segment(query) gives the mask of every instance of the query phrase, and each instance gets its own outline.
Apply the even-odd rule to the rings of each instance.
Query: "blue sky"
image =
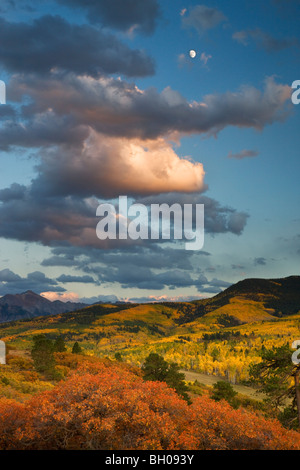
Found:
[[[7,104],[0,107],[0,295],[31,289],[52,299],[91,301],[125,299],[139,300],[196,298],[211,295],[244,278],[255,277],[273,278],[299,274],[300,243],[299,190],[299,148],[297,139],[300,121],[300,108],[291,103],[291,83],[299,78],[299,26],[300,2],[296,0],[239,1],[235,0],[207,2],[168,0],[59,0],[55,1],[3,0],[0,7],[0,78],[7,83]],[[136,202],[203,203],[205,212],[205,242],[202,251],[187,252],[182,243],[101,243],[96,236],[96,208],[99,203],[112,201],[125,194]],[[196,58],[189,57],[190,49],[196,52]]]

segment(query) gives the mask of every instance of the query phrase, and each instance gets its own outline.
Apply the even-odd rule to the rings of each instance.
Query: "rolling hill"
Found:
[[[52,340],[62,338],[70,352],[75,342],[79,342],[85,354],[113,358],[117,352],[125,361],[140,366],[150,352],[156,352],[164,356],[169,362],[177,362],[181,368],[211,375],[220,375],[234,383],[247,379],[249,364],[259,361],[262,348],[270,348],[292,342],[300,337],[300,277],[293,276],[288,278],[271,280],[255,279],[247,279],[238,283],[209,299],[190,302],[169,302],[146,304],[98,304],[87,306],[68,312],[62,312],[48,315],[48,302],[45,306],[45,313],[38,315],[37,301],[41,299],[33,293],[27,293],[26,309],[32,308],[34,317],[0,324],[0,339],[6,342],[11,351],[27,355],[32,347],[34,336],[42,333]],[[64,308],[72,307],[65,304]]]
[[[255,278],[242,280],[226,289],[212,298],[193,302],[198,306],[198,314],[204,315],[208,313],[230,304],[237,298],[246,302],[251,301],[253,306],[255,302],[257,307],[262,309],[264,314],[264,312],[276,317],[297,314],[300,310],[300,276],[291,276],[286,278],[272,279],[263,279]]]

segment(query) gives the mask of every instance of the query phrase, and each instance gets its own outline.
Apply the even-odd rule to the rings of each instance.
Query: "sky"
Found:
[[[0,0],[0,79],[6,83],[6,104],[0,104],[0,296],[32,290],[52,300],[93,302],[124,300],[138,301],[187,300],[212,296],[244,278],[277,278],[300,274],[300,238],[299,143],[300,107],[292,103],[292,83],[300,77],[299,0],[234,0],[205,2],[178,0]],[[118,210],[118,196],[127,196],[130,204],[142,204],[150,210],[151,204],[204,205],[204,246],[197,250],[186,250],[184,240],[120,239],[98,239],[96,229],[100,219],[96,214],[99,204],[114,205],[118,223],[122,220]]]

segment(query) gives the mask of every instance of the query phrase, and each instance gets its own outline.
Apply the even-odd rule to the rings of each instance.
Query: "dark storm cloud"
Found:
[[[124,288],[135,288],[144,289],[161,290],[166,287],[172,288],[181,287],[181,288],[202,285],[208,282],[206,278],[202,275],[195,279],[186,271],[182,271],[178,269],[156,273],[152,270],[146,267],[137,267],[133,270],[129,269],[125,266],[122,265],[115,268],[111,268],[110,272],[104,271],[100,277],[100,282],[108,282],[119,283]]]
[[[272,36],[268,33],[258,28],[254,30],[244,30],[234,33],[232,37],[238,42],[246,46],[249,44],[249,40],[253,40],[259,48],[263,48],[268,52],[276,52],[281,50],[299,44],[297,38],[276,38]]]
[[[75,196],[57,197],[58,196],[44,197],[42,192],[14,184],[11,189],[7,188],[0,191],[0,222],[0,236],[9,239],[40,242],[47,245],[70,243],[76,246],[87,246],[105,249],[143,245],[156,242],[149,240],[108,240],[100,241],[96,235],[96,226],[99,220],[96,216],[97,200],[93,198],[81,199]],[[222,206],[216,200],[203,196],[188,197],[189,195],[172,194],[166,196],[162,195],[146,199],[141,199],[137,201],[145,204],[167,202],[171,204],[175,202],[182,203],[192,203],[205,204],[205,232],[214,234],[230,232],[240,236],[246,224],[248,215],[230,208]]]
[[[89,132],[87,127],[76,124],[71,116],[57,116],[52,111],[48,111],[41,115],[34,115],[27,121],[7,120],[0,129],[0,149],[6,151],[13,147],[37,148],[44,147],[50,147],[56,145],[62,145],[72,147],[80,146],[85,139],[88,138]]]
[[[2,191],[2,199],[0,194],[0,237],[22,241],[37,242],[50,246],[59,245],[63,246],[69,244],[82,247],[94,247],[100,249],[111,249],[123,247],[137,246],[143,243],[139,240],[135,241],[130,239],[124,240],[98,240],[96,233],[96,226],[100,219],[96,217],[96,209],[99,204],[97,200],[93,198],[82,199],[74,196],[61,197],[55,196],[47,197],[30,187],[26,188],[21,186],[18,191],[17,185],[13,185],[10,194],[10,187]]]
[[[96,248],[88,247],[62,246],[51,248],[52,256],[42,261],[41,266],[74,266],[79,270],[96,277],[100,279],[103,272],[107,271],[107,266],[111,268],[116,268],[123,266],[130,271],[135,271],[136,267],[145,267],[149,269],[174,269],[192,272],[193,268],[193,263],[200,266],[203,262],[203,256],[208,257],[209,253],[202,251],[192,254],[183,249],[177,248],[163,247],[153,244],[150,246],[140,246],[130,247],[122,250],[118,249],[111,251],[100,250]]]
[[[4,295],[8,293],[13,294],[19,293],[24,291],[31,290],[37,293],[48,291],[64,292],[66,290],[62,287],[58,286],[56,281],[52,279],[46,277],[44,273],[37,271],[30,273],[24,278],[15,273],[8,269],[3,269],[5,270],[0,271],[0,295]]]
[[[198,275],[198,277],[192,277],[189,272],[176,269],[164,271],[157,273],[145,267],[138,267],[133,270],[126,268],[126,266],[118,266],[120,267],[113,268],[110,273],[103,272],[100,278],[101,282],[112,282],[120,284],[124,288],[134,288],[144,289],[161,290],[167,287],[171,289],[180,288],[196,287],[199,292],[218,293],[224,288],[228,287],[232,284],[214,278],[211,282],[202,274]]]
[[[227,19],[225,15],[218,9],[209,7],[205,5],[198,5],[191,9],[188,15],[182,17],[182,25],[186,28],[192,28],[196,30],[200,34],[207,30],[214,28]]]
[[[75,260],[74,257],[60,256],[52,256],[49,258],[45,259],[41,262],[41,266],[49,267],[49,266],[53,267],[54,266],[61,266],[70,267],[77,266],[79,262]]]
[[[89,21],[96,24],[101,23],[103,26],[110,27],[123,31],[127,31],[131,29],[136,29],[140,32],[148,34],[153,32],[155,28],[157,20],[160,15],[160,8],[157,0],[59,0],[60,3],[71,7],[79,7],[86,10]]]
[[[0,190],[0,201],[5,202],[7,202],[13,200],[19,200],[23,198],[26,192],[26,186],[15,183],[13,183],[9,188],[5,188]]]
[[[87,275],[81,276],[68,275],[62,274],[56,279],[58,282],[67,283],[95,283],[95,281],[93,277]]]
[[[91,76],[98,76],[103,73],[121,73],[127,76],[145,76],[154,74],[153,61],[141,50],[132,50],[113,35],[102,31],[88,25],[69,24],[64,18],[48,15],[34,20],[32,24],[24,23],[11,23],[0,17],[0,62],[9,72],[47,74],[55,68],[80,74],[87,74]]]
[[[1,104],[0,109],[0,121],[4,119],[11,118],[13,118],[16,114],[16,113],[14,109],[11,105],[5,104]]]
[[[103,269],[103,266],[91,267],[91,263],[100,262],[105,265],[108,265],[115,268],[121,265],[135,269],[135,267],[144,267],[158,269],[167,268],[165,267],[176,269],[192,270],[191,259],[191,255],[187,253],[185,249],[175,249],[166,247],[162,248],[156,245],[149,247],[138,247],[131,251],[127,250],[126,252],[122,251],[104,252],[97,256],[91,252],[86,253],[87,258],[85,262],[81,262],[81,266],[85,268],[85,271],[97,274],[101,273]]]
[[[197,276],[192,276],[193,268],[191,264],[192,260],[197,266],[201,266],[202,252],[191,254],[182,249],[164,248],[154,245],[150,247],[138,247],[126,250],[115,250],[111,252],[100,251],[94,248],[69,246],[64,246],[52,248],[52,257],[45,260],[42,266],[63,265],[63,261],[71,259],[77,262],[77,269],[87,273],[98,279],[101,284],[110,283],[117,283],[126,288],[135,287],[142,289],[149,289],[160,290],[166,287],[173,289],[177,287],[195,287],[199,290],[206,291],[206,288],[214,287],[219,292],[221,288],[230,284],[218,280],[208,281],[199,268]],[[209,253],[204,253],[207,257]]]
[[[93,208],[92,202],[73,198],[43,198],[36,193],[32,193],[29,188],[20,187],[18,192],[17,185],[13,185],[10,196],[8,188],[0,192],[0,200],[2,200],[0,207],[0,236],[4,238],[25,241],[34,241],[49,245],[53,242],[58,242],[62,243],[66,240],[80,245],[80,238],[88,244],[97,243],[97,239],[95,231],[95,219],[96,203]]]

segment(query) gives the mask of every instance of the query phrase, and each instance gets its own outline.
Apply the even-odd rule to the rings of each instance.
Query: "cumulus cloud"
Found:
[[[11,23],[0,17],[0,62],[9,72],[47,74],[52,70],[56,68],[81,74],[87,74],[91,76],[98,76],[103,73],[120,73],[130,77],[151,75],[155,72],[153,60],[140,50],[132,50],[113,35],[88,25],[78,25],[69,23],[60,16],[47,15],[33,20],[33,24],[23,23]]]
[[[84,142],[81,151],[68,150],[62,150],[59,158],[54,158],[58,150],[52,150],[44,153],[42,160],[38,167],[39,176],[33,183],[32,190],[48,195],[65,196],[74,194],[85,197],[92,196],[110,198],[117,197],[121,194],[132,195],[141,195],[162,193],[171,191],[186,192],[201,192],[206,188],[204,181],[204,172],[202,164],[190,161],[186,158],[179,158],[170,144],[161,139],[150,141],[145,141],[110,138],[91,131],[89,138]]]
[[[87,16],[90,22],[96,24],[101,23],[107,27],[111,27],[123,31],[129,31],[134,28],[143,33],[148,34],[152,33],[156,26],[157,21],[160,16],[160,8],[157,0],[70,0],[59,0],[59,2],[72,8],[76,7],[84,10],[87,12]]]
[[[234,154],[231,152],[229,152],[228,157],[228,158],[241,160],[242,159],[252,157],[256,157],[258,156],[258,152],[257,151],[244,149],[240,152]]]
[[[225,15],[221,11],[216,8],[212,8],[205,5],[197,5],[189,11],[189,13],[182,18],[182,25],[186,28],[192,28],[196,30],[200,34],[206,31],[214,28],[227,19]]]
[[[164,137],[187,133],[216,133],[226,126],[233,125],[261,129],[267,124],[282,118],[285,103],[290,97],[290,87],[278,84],[271,78],[267,80],[263,92],[251,87],[244,87],[236,93],[205,96],[202,102],[190,103],[177,92],[168,87],[159,94],[155,89],[140,90],[133,84],[107,77],[96,78],[71,74],[63,75],[54,73],[42,80],[35,75],[15,76],[11,83],[11,94],[18,104],[24,96],[31,96],[31,102],[22,106],[21,122],[9,121],[0,129],[0,140],[3,147],[12,145],[44,147],[39,153],[39,159],[36,167],[38,174],[29,186],[13,185],[0,191],[1,236],[18,240],[37,241],[47,245],[68,243],[79,246],[107,248],[107,242],[100,243],[95,234],[95,213],[98,203],[94,196],[108,198],[116,197],[122,193],[135,196],[137,200],[149,195],[160,194],[158,202],[163,202],[162,193],[177,195],[182,194],[180,201],[191,201],[205,204],[205,227],[208,233],[231,233],[241,234],[246,224],[248,215],[222,206],[215,200],[198,195],[207,188],[204,183],[204,171],[202,165],[185,158],[179,158],[173,147]],[[131,246],[131,241],[110,241],[110,247]],[[195,198],[187,199],[188,193],[195,193]],[[67,262],[70,267],[73,262],[70,258]]]

